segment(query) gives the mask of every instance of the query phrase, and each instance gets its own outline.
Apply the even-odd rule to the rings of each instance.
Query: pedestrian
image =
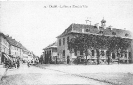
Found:
[[[17,68],[21,67],[20,66],[20,63],[18,59],[17,61]]]
[[[31,62],[27,61],[27,66],[30,67],[30,63]]]

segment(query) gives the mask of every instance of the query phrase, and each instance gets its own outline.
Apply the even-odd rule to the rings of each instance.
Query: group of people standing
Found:
[[[12,67],[19,68],[20,66],[20,60],[19,59],[15,59],[11,60],[7,59],[5,61],[5,67],[12,68]]]

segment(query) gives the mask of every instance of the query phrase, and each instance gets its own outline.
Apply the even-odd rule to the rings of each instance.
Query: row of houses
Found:
[[[54,43],[43,49],[44,50],[42,58],[45,64],[46,63],[58,63],[71,64],[76,62],[77,63],[82,63],[86,62],[89,64],[99,64],[116,63],[114,62],[123,63],[133,63],[133,44],[132,33],[129,31],[125,29],[118,29],[114,28],[111,26],[106,27],[106,20],[103,19],[101,22],[101,26],[99,26],[99,24],[92,25],[86,24],[77,24],[73,23],[66,29],[65,30],[61,35],[57,36],[57,41]],[[85,51],[79,48],[77,49],[74,48],[70,50],[70,48],[74,47],[75,44],[76,47],[76,42],[73,46],[70,46],[69,42],[70,42],[80,35],[84,35],[96,37],[100,36],[100,37],[104,36],[108,38],[114,37],[119,38],[126,40],[127,39],[131,41],[128,46],[123,52],[119,52],[123,46],[121,45],[122,46],[118,49],[114,49],[113,51],[108,50],[108,48],[104,48],[102,47],[97,49],[95,46],[90,46],[92,47],[87,49],[87,53],[85,53]],[[96,42],[92,40],[88,42]],[[108,51],[110,51],[109,56],[106,55],[108,55]],[[80,45],[84,42],[80,43],[77,44]],[[112,41],[109,43],[113,43]],[[115,48],[118,46],[116,45],[117,46],[113,48]],[[77,47],[81,47],[79,46],[77,46]]]
[[[31,57],[33,57],[33,53],[28,50],[19,42],[14,39],[10,36],[8,35],[3,34],[5,33],[0,32],[0,64],[4,64],[5,63],[5,59],[10,58],[15,61],[17,59],[24,60],[22,61],[27,61],[29,58],[32,58],[32,59],[29,60],[32,60],[33,58]]]

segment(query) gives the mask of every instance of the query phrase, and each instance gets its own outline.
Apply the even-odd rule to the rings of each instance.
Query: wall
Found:
[[[2,63],[2,59],[1,61],[2,56],[2,52],[3,52],[9,55],[9,44],[6,39],[2,36],[0,36],[0,65]]]
[[[70,41],[71,38],[73,38],[73,35],[69,34],[69,35],[64,36],[57,39],[57,48],[58,58],[59,58],[61,62],[67,63],[67,56],[70,56],[70,60],[72,58],[70,53],[68,49],[67,38],[68,36]],[[65,38],[65,45],[63,45],[63,38]],[[59,46],[59,41],[61,38],[61,46]],[[65,50],[65,56],[63,56],[63,50]]]

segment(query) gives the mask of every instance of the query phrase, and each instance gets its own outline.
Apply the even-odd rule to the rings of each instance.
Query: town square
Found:
[[[133,19],[133,11],[131,11],[133,8],[133,1],[129,0],[107,0],[99,0],[90,1],[85,0],[69,1],[66,0],[62,1],[49,1],[45,0],[39,1],[12,1],[0,1],[0,85],[32,85],[71,84],[71,85],[76,84],[99,85],[133,85],[133,29],[132,31],[133,25],[132,21]]]

